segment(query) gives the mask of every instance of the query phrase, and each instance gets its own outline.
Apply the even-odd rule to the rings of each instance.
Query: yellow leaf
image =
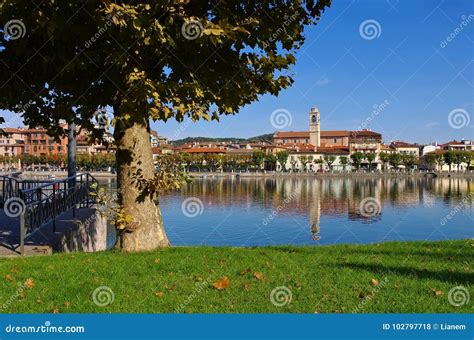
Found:
[[[260,272],[256,272],[255,271],[254,276],[257,280],[264,280],[264,277],[262,273]]]
[[[164,293],[162,292],[155,292],[155,296],[159,297],[163,297]]]
[[[28,289],[32,289],[35,285],[35,281],[34,283],[33,279],[29,278],[24,282],[24,284]]]
[[[224,276],[224,277],[213,283],[213,287],[218,290],[222,290],[229,287],[230,285],[230,279],[226,276]]]
[[[371,283],[374,287],[375,286],[379,285],[379,281],[376,279],[371,279]]]

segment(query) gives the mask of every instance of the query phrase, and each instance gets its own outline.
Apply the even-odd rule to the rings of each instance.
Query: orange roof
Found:
[[[419,147],[419,145],[405,142],[399,141],[395,141],[391,143],[391,147],[392,146],[396,148],[401,147]]]
[[[161,149],[157,147],[153,147],[152,149],[152,153],[155,154],[161,154],[162,152],[162,150]]]
[[[186,150],[184,150],[184,152],[191,153],[226,153],[226,151],[225,149],[210,147],[199,147],[195,148],[191,148]]]
[[[7,133],[22,133],[25,131],[20,129],[15,128],[11,128],[7,127],[6,128],[2,128],[3,131]]]
[[[321,131],[321,137],[348,137],[350,133],[349,131],[345,130],[329,130],[327,131]]]
[[[283,132],[277,131],[274,136],[274,138],[309,138],[309,133],[308,131],[296,132],[295,131]]]

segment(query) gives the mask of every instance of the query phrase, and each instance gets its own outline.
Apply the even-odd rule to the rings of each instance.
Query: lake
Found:
[[[474,183],[471,179],[455,178],[423,179],[417,178],[372,178],[368,179],[298,177],[268,178],[229,178],[195,179],[179,191],[164,195],[159,199],[168,237],[173,245],[243,246],[292,245],[321,245],[347,243],[370,243],[391,241],[438,240],[474,238]],[[102,184],[113,188],[115,182],[102,180]],[[113,234],[111,227],[111,243]]]

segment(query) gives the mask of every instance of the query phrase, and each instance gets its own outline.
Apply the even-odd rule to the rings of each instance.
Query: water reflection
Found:
[[[196,179],[179,191],[161,197],[161,204],[167,230],[174,244],[191,245],[230,245],[234,246],[280,244],[323,244],[347,242],[365,243],[390,240],[451,239],[473,237],[473,209],[474,187],[471,180],[459,178],[425,179],[409,178],[372,178],[368,179],[291,177],[285,178],[232,178]],[[180,205],[186,197],[195,197],[202,201],[203,214],[194,218],[184,217]],[[461,203],[463,208],[443,227],[440,222],[455,207]]]

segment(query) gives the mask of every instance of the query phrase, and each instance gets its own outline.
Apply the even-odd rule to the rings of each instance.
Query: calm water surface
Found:
[[[175,245],[253,246],[291,244],[296,245],[312,245],[346,243],[367,243],[391,241],[463,239],[474,237],[474,184],[471,180],[450,178],[436,179],[422,179],[404,178],[400,179],[288,178],[218,178],[214,179],[195,179],[180,191],[165,195],[160,198],[162,212],[169,240]],[[113,182],[108,181],[101,184],[113,186]]]

